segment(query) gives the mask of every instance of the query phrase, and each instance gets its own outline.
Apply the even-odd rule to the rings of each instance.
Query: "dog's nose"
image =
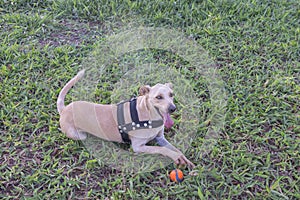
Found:
[[[176,106],[174,105],[170,105],[168,109],[169,113],[173,113],[176,109]]]

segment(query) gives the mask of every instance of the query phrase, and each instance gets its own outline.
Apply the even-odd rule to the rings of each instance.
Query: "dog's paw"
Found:
[[[175,160],[175,164],[180,165],[186,165],[190,168],[192,169],[196,166],[182,154],[177,158],[179,159]]]
[[[75,140],[85,140],[87,137],[87,133],[78,131],[74,132],[76,133],[72,132],[72,134],[68,134],[67,132],[67,137],[68,137]]]

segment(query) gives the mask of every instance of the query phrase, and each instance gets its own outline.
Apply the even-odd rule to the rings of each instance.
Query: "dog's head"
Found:
[[[139,91],[139,95],[141,96],[145,95],[147,98],[150,105],[157,109],[164,120],[164,125],[168,128],[170,128],[174,123],[172,119],[170,118],[170,114],[174,112],[176,110],[176,106],[174,105],[173,98],[174,94],[172,89],[172,85],[171,83],[167,83],[165,84],[157,84],[152,87],[148,85],[141,87]]]

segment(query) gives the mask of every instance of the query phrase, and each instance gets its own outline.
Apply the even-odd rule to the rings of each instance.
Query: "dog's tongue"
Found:
[[[171,128],[173,126],[174,122],[171,118],[169,113],[165,114],[164,115],[164,126],[167,128]]]

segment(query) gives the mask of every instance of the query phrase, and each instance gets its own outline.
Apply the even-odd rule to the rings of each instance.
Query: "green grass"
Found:
[[[300,122],[299,117],[300,103],[300,61],[300,9],[298,1],[205,1],[191,2],[186,0],[180,1],[154,1],[150,3],[143,1],[94,1],[72,0],[60,1],[6,0],[0,2],[0,134],[0,196],[9,199],[32,198],[39,199],[96,198],[103,199],[107,197],[115,199],[293,199],[300,199]],[[228,101],[225,125],[222,135],[208,156],[200,157],[200,149],[203,142],[206,128],[201,128],[187,157],[197,164],[198,176],[194,177],[186,175],[183,184],[173,184],[168,179],[168,172],[172,166],[149,173],[135,175],[127,174],[99,165],[80,142],[70,140],[59,131],[58,116],[56,109],[56,98],[62,86],[80,69],[84,59],[95,46],[108,35],[119,32],[129,23],[151,26],[166,26],[181,30],[194,39],[207,50],[217,63],[220,74],[225,82],[228,95]],[[202,93],[201,82],[194,82],[194,91]],[[106,95],[106,91],[102,91],[101,97]]]

